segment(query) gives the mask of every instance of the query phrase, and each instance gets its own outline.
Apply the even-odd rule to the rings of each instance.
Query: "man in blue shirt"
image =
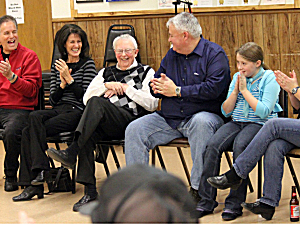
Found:
[[[129,165],[139,163],[148,164],[149,158],[149,150],[158,145],[166,144],[176,138],[187,137],[189,141],[193,163],[193,167],[191,173],[191,192],[198,202],[199,199],[197,191],[203,166],[203,154],[208,140],[223,123],[221,116],[221,104],[226,98],[227,92],[231,78],[228,59],[222,47],[203,38],[201,27],[196,17],[189,13],[182,12],[167,21],[167,26],[169,30],[169,41],[173,46],[167,53],[162,61],[159,69],[150,83],[152,95],[161,99],[161,110],[140,118],[130,123],[126,130],[125,137],[125,150],[126,164]]]

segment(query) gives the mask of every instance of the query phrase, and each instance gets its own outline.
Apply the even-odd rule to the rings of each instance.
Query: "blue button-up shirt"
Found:
[[[225,52],[220,46],[203,38],[202,37],[195,49],[188,55],[179,54],[172,49],[170,49],[162,61],[159,70],[155,73],[155,78],[159,78],[161,73],[165,73],[176,85],[181,87],[181,97],[167,97],[160,94],[154,94],[151,88],[152,95],[162,99],[161,106],[161,111],[157,112],[165,118],[168,124],[175,129],[181,122],[186,120],[196,113],[203,111],[211,112],[222,116],[221,109],[221,103],[225,100],[231,79],[230,75],[229,62]]]

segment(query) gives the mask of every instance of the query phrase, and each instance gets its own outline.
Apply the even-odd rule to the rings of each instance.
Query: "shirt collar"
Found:
[[[201,34],[201,38],[194,50],[189,54],[187,55],[195,54],[200,55],[198,56],[202,57],[204,49],[205,43],[208,41],[202,37],[202,36]],[[179,53],[178,53],[172,49],[173,52],[177,55],[183,55]]]
[[[138,66],[138,64],[135,58],[134,61],[131,66],[130,66],[125,70],[129,70],[134,67]],[[116,68],[120,70],[121,70],[117,62]]]
[[[262,66],[259,71],[254,77],[250,78],[246,78],[247,82],[251,83],[259,78],[264,74],[265,71]]]

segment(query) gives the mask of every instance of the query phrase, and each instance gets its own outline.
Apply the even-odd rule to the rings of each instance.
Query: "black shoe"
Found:
[[[210,185],[216,188],[220,189],[224,189],[231,188],[233,190],[237,190],[241,183],[242,183],[242,179],[237,180],[233,182],[229,182],[226,176],[224,174],[222,175],[213,177],[209,177],[207,180]]]
[[[198,190],[195,190],[195,189],[191,187],[189,192],[193,199],[194,199],[195,203],[198,203],[201,199],[201,198],[198,193]]]
[[[246,209],[250,211],[255,214],[259,214],[264,218],[267,220],[271,220],[275,211],[275,207],[270,206],[266,204],[262,203],[258,201],[254,203],[242,203],[242,206]]]
[[[223,220],[225,221],[229,221],[234,220],[238,217],[242,215],[242,213],[240,214],[234,212],[230,212],[225,210],[221,215]]]
[[[24,201],[31,200],[36,194],[39,200],[40,199],[44,197],[44,189],[43,185],[38,185],[40,186],[29,186],[25,188],[23,192],[19,195],[12,198],[13,201]]]
[[[18,190],[18,188],[17,177],[7,177],[6,179],[5,177],[5,182],[4,189],[6,192],[10,192]]]
[[[192,218],[201,218],[205,216],[213,213],[213,211],[209,211],[199,210],[198,209],[194,211],[191,215]]]
[[[96,200],[97,196],[97,194],[95,197],[91,197],[90,195],[85,194],[78,202],[74,204],[73,209],[73,211],[78,212],[81,207],[89,202]]]
[[[38,173],[37,177],[35,179],[31,181],[31,185],[42,185],[45,181],[45,172],[43,169],[42,171]]]
[[[57,150],[53,148],[49,148],[47,151],[48,155],[53,159],[57,161],[62,163],[63,166],[67,168],[74,169],[77,159],[76,155],[74,156],[70,156],[67,150]]]

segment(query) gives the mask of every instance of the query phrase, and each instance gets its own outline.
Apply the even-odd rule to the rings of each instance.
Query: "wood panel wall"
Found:
[[[256,42],[263,48],[265,55],[265,62],[271,69],[275,70],[279,69],[286,73],[294,69],[298,75],[300,82],[300,24],[298,21],[300,17],[300,10],[294,9],[290,10],[243,11],[211,13],[194,13],[202,26],[204,39],[205,38],[217,43],[223,47],[230,61],[230,67],[232,76],[236,72],[235,51],[238,47],[247,42],[252,41]],[[75,23],[82,27],[88,34],[91,50],[92,57],[98,67],[102,67],[107,33],[109,25],[127,23],[133,25],[136,31],[142,62],[151,66],[156,70],[159,68],[160,62],[168,50],[170,46],[168,42],[168,32],[165,25],[169,17],[163,16],[152,17],[129,17],[113,19],[101,18],[95,18],[89,19],[79,18],[75,20],[65,21],[53,21],[53,34],[66,23]],[[291,118],[291,110],[289,110]]]
[[[23,0],[24,12],[24,24],[18,24],[18,30],[19,42],[24,46],[35,51],[38,56],[41,63],[42,69],[45,70],[50,68],[53,45],[52,23],[51,6],[51,0]],[[0,17],[6,14],[5,0],[0,0]]]

